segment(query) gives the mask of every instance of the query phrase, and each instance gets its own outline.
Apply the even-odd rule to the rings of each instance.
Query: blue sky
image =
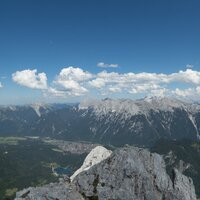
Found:
[[[136,98],[148,95],[164,93],[161,89],[166,89],[166,95],[177,95],[182,97],[191,96],[198,99],[199,84],[198,80],[200,67],[200,11],[200,1],[196,0],[92,0],[20,0],[16,1],[10,0],[0,0],[0,80],[2,87],[0,91],[0,104],[15,104],[41,102],[62,102],[79,101],[84,98],[103,98],[107,96],[115,98]],[[16,72],[27,72],[36,69],[38,71],[32,74],[37,84],[29,84],[23,80],[26,73],[20,74],[14,81],[12,75]],[[38,73],[45,73],[47,80],[47,86],[37,86],[41,80],[37,78]],[[139,79],[143,72],[147,73],[147,76],[156,73],[156,79]],[[124,79],[130,71],[138,76],[129,77],[132,81],[128,80],[118,83],[117,79]],[[87,71],[91,76],[87,79],[76,79],[83,72],[79,70]],[[107,71],[107,79],[98,74],[105,70]],[[98,82],[101,77],[101,87],[93,84],[96,78]],[[161,81],[160,72],[169,77]],[[62,69],[69,69],[64,76],[60,75]],[[114,82],[106,80],[113,79],[112,71],[116,73]],[[106,63],[102,67],[96,66],[100,62]],[[108,67],[115,63],[119,67]],[[177,73],[173,79],[172,73]],[[180,70],[186,73],[181,74]]]

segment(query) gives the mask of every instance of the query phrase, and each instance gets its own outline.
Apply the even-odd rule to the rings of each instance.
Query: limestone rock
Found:
[[[125,147],[115,151],[109,158],[81,173],[74,178],[73,182],[76,186],[78,191],[86,197],[91,198],[98,197],[98,200],[116,199],[117,200],[190,200],[196,200],[196,197],[193,183],[191,179],[183,175],[175,169],[173,179],[172,181],[166,172],[165,162],[162,157],[155,153],[150,153],[148,150],[134,147]]]
[[[19,192],[17,192],[15,200],[59,200],[84,200],[84,199],[79,192],[76,191],[73,187],[73,186],[66,182],[62,182],[62,181],[58,183],[51,183],[47,185],[40,187],[34,187],[36,188],[31,187],[23,190]]]
[[[105,148],[101,146],[98,146],[94,148],[87,156],[84,161],[83,165],[76,171],[75,172],[70,178],[72,180],[80,173],[83,171],[87,170],[94,165],[99,163],[107,158],[111,155],[112,151],[108,150]]]

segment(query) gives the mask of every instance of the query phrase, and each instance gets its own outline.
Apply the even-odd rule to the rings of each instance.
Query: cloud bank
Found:
[[[52,86],[47,86],[47,78],[45,73],[37,73],[37,70],[25,70],[16,72],[12,75],[13,81],[19,84],[30,88],[39,89],[43,90],[46,94],[57,97],[61,97],[65,98],[73,96],[81,96],[93,94],[104,95],[118,94],[129,95],[133,95],[133,98],[135,95],[166,96],[174,96],[184,98],[188,97],[192,98],[196,98],[200,97],[200,72],[188,68],[184,71],[180,71],[175,73],[168,74],[160,73],[146,73],[148,72],[135,73],[131,72],[127,73],[122,73],[102,71],[98,73],[94,74],[77,67],[70,66],[64,68],[56,75],[54,80],[49,84]]]

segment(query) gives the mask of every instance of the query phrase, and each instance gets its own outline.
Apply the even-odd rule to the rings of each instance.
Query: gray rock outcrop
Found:
[[[15,200],[84,200],[84,199],[80,193],[76,191],[74,187],[69,183],[63,180],[58,183],[51,183],[47,185],[40,187],[31,187],[23,190],[19,192],[17,192]]]
[[[80,200],[84,199],[91,200],[196,200],[195,190],[192,179],[189,178],[181,174],[178,170],[174,169],[172,174],[172,178],[170,178],[166,171],[165,163],[162,157],[155,153],[150,153],[148,150],[134,147],[125,147],[116,150],[106,159],[88,169],[81,172],[73,179],[72,183],[68,183],[64,181],[57,183],[47,185],[40,188],[30,188],[17,193],[17,200],[27,199],[28,200],[46,200],[50,199],[53,200],[59,199],[60,200]]]
[[[174,169],[172,181],[166,171],[164,159],[159,154],[151,153],[148,150],[134,147],[126,147],[117,150],[107,159],[103,161],[99,164],[92,167],[88,170],[79,174],[78,176],[74,178],[73,182],[76,186],[78,191],[86,197],[93,198],[98,197],[99,200],[115,199],[116,200],[196,200],[196,197],[193,183],[191,179],[181,174],[178,170]]]

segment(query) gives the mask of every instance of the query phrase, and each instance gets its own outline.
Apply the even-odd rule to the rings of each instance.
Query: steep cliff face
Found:
[[[150,153],[148,150],[134,147],[125,147],[116,150],[106,159],[100,162],[90,166],[87,170],[83,170],[74,177],[72,183],[62,180],[58,183],[50,184],[42,187],[34,188],[29,188],[17,193],[17,200],[23,200],[21,199],[32,200],[36,199],[45,200],[50,199],[57,200],[55,199],[64,200],[82,199],[91,200],[106,200],[110,199],[117,200],[196,200],[195,190],[191,179],[181,174],[178,170],[174,169],[172,179],[168,175],[166,172],[165,163],[162,157],[155,153]],[[102,153],[106,154],[104,148],[103,151],[99,152],[100,158]]]

